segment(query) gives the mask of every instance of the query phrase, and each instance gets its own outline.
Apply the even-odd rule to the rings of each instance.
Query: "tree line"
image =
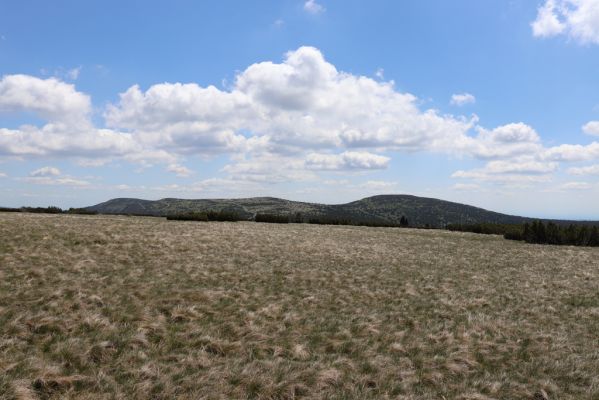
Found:
[[[454,231],[471,232],[481,234],[490,234],[503,235],[505,239],[511,240],[522,241],[533,244],[569,245],[580,246],[599,246],[599,227],[580,224],[559,225],[551,221],[545,222],[538,220],[521,224],[501,224],[489,223],[467,224],[449,224],[445,226],[447,230]]]
[[[36,213],[59,214],[75,214],[90,215],[94,215],[99,214],[95,211],[90,210],[83,208],[71,208],[64,210],[59,207],[53,206],[47,207],[24,207],[16,208],[4,207],[0,207],[0,212],[13,212]]]
[[[480,234],[488,234],[503,235],[505,239],[537,244],[588,246],[599,247],[599,227],[579,224],[560,225],[550,221],[546,222],[536,220],[529,223],[517,224],[484,223],[464,224],[446,224],[445,229],[452,231],[470,232]],[[258,213],[251,220],[261,223],[303,223],[325,225],[344,225],[378,227],[409,227],[410,224],[406,216],[401,216],[399,223],[395,223],[378,220],[354,220],[347,218],[312,215],[305,216],[300,213],[290,214]],[[171,214],[166,216],[167,220],[190,221],[226,221],[231,222],[248,220],[234,211],[226,210],[215,211],[189,212]],[[71,208],[64,210],[55,206],[47,207],[22,207],[18,208],[0,207],[0,212],[14,212],[94,215],[99,213],[85,208]],[[430,226],[418,227],[430,229]]]
[[[541,221],[536,220],[531,223],[525,223],[518,235],[513,233],[503,235],[507,239],[524,241],[528,243],[541,244],[563,245],[586,246],[591,246],[595,247],[599,246],[599,229],[597,226],[577,225],[571,224],[567,226],[561,226],[552,222],[547,222],[546,224]]]

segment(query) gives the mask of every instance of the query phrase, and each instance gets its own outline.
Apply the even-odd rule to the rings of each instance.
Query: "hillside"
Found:
[[[372,221],[392,223],[399,223],[401,216],[406,216],[412,226],[423,226],[442,227],[450,223],[461,223],[465,224],[485,222],[502,223],[523,223],[527,218],[498,213],[467,205],[436,199],[405,195],[379,195],[344,204],[332,205],[299,202],[267,197],[236,199],[203,199],[191,200],[168,198],[155,201],[127,198],[117,198],[87,208],[105,214],[123,214],[163,216],[193,211],[225,210],[235,212],[244,218],[251,219],[258,213],[283,214],[295,215],[299,213],[306,218],[315,216],[336,219],[346,219],[358,222],[363,221]]]

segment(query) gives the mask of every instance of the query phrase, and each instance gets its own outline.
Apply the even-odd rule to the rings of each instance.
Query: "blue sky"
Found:
[[[599,219],[599,0],[479,1],[424,1],[291,0],[242,2],[148,1],[51,1],[0,2],[0,204],[8,206],[35,205],[86,206],[115,197],[192,198],[275,196],[296,200],[341,203],[380,193],[404,193],[454,200],[502,212],[531,216]]]

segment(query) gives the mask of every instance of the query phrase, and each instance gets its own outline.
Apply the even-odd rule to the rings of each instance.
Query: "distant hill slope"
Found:
[[[118,198],[86,208],[104,214],[128,214],[164,216],[192,211],[226,210],[235,212],[244,218],[251,219],[258,213],[283,214],[294,215],[300,212],[304,218],[321,217],[352,220],[357,222],[364,221],[372,221],[392,223],[399,223],[401,216],[406,216],[412,226],[421,226],[442,227],[450,223],[458,223],[467,224],[487,222],[494,223],[522,223],[531,219],[522,217],[503,214],[472,206],[436,199],[405,195],[379,195],[345,204],[331,205],[291,201],[277,198],[265,197],[238,199],[206,199],[190,200],[169,198],[153,201],[128,198]]]

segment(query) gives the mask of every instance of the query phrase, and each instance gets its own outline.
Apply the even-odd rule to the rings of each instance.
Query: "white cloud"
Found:
[[[145,148],[159,148],[177,156],[223,153],[253,155],[226,167],[225,172],[238,173],[243,169],[255,178],[265,179],[269,173],[277,180],[285,176],[307,176],[303,160],[311,153],[329,154],[338,149],[357,152],[370,148],[382,148],[397,150],[469,151],[466,147],[456,150],[456,143],[475,141],[465,135],[476,120],[441,115],[433,110],[421,111],[414,96],[396,91],[391,83],[340,72],[315,48],[303,47],[287,54],[283,63],[263,62],[252,65],[238,75],[232,88],[226,92],[211,86],[204,88],[194,84],[167,83],[152,86],[144,92],[137,86],[133,86],[121,95],[119,103],[108,107],[105,116],[108,126],[117,131],[127,129],[135,140]],[[274,158],[279,155],[289,160],[294,157],[293,167],[282,173],[277,163],[273,164],[264,157],[269,154]],[[360,165],[372,170],[373,165],[354,162],[355,169]],[[260,175],[251,171],[261,169]]]
[[[593,142],[587,145],[580,145],[564,144],[546,149],[539,155],[543,159],[557,161],[573,162],[599,159],[599,142]]]
[[[480,185],[476,184],[466,183],[457,183],[452,186],[453,191],[454,190],[461,191],[477,191],[481,189]]]
[[[583,126],[582,129],[585,134],[596,136],[599,136],[599,121],[590,121]]]
[[[573,39],[581,43],[592,43],[599,44],[599,0],[547,0],[538,10],[537,18],[531,24],[534,36],[539,37],[549,37],[564,34]]]
[[[31,172],[30,175],[32,177],[42,177],[57,176],[61,174],[60,170],[58,168],[46,166]]]
[[[520,174],[516,173],[508,174],[499,174],[490,172],[483,169],[475,169],[470,171],[458,170],[451,175],[452,178],[457,178],[470,179],[482,182],[493,182],[503,184],[526,183],[538,183],[551,181],[551,176],[546,174]]]
[[[593,186],[586,182],[567,182],[560,186],[561,189],[570,190],[587,190],[593,188],[591,187]]]
[[[470,170],[458,170],[451,175],[452,178],[472,179],[476,181],[487,182],[509,183],[526,182],[530,183],[537,182],[548,182],[551,178],[550,174],[558,169],[558,163],[554,162],[546,162],[536,161],[529,156],[504,160],[493,160],[486,163],[484,167]]]
[[[462,150],[479,158],[509,158],[521,155],[530,155],[538,153],[542,148],[539,135],[532,127],[520,122],[503,125],[492,130],[488,130],[481,127],[477,127],[478,135],[476,138],[464,137],[461,144]]]
[[[462,106],[468,104],[475,103],[476,99],[474,98],[476,97],[471,94],[467,93],[464,93],[460,94],[453,94],[450,101],[450,104],[458,106]]]
[[[556,2],[553,0],[547,0],[546,3],[538,8],[538,12],[536,20],[531,25],[534,36],[541,37],[553,36],[562,33],[566,28],[564,24],[558,19]]]
[[[0,128],[0,156],[35,157],[71,157],[80,165],[97,166],[116,160],[124,160],[143,166],[160,164],[172,172],[182,175],[189,173],[181,167],[187,157],[196,156],[207,158],[222,154],[230,156],[230,161],[221,171],[233,180],[266,183],[318,180],[320,171],[366,171],[386,168],[391,160],[379,153],[423,151],[470,157],[490,161],[481,171],[461,171],[472,179],[511,180],[526,180],[525,175],[546,175],[556,170],[559,162],[599,159],[599,143],[584,145],[564,144],[549,148],[544,147],[538,133],[530,126],[521,122],[507,124],[490,129],[481,126],[476,116],[466,117],[443,114],[433,109],[423,109],[420,100],[411,94],[397,90],[393,83],[339,71],[315,47],[302,47],[286,54],[282,62],[258,62],[238,73],[233,84],[226,89],[200,86],[194,83],[160,83],[143,90],[135,84],[121,94],[117,103],[108,105],[104,112],[105,128],[96,127],[91,120],[91,103],[89,96],[77,91],[74,86],[53,78],[41,79],[23,75],[5,75],[0,82],[0,111],[34,111],[48,122],[41,126],[22,126],[16,129]]]
[[[88,181],[83,180],[61,175],[61,171],[55,167],[46,166],[38,169],[31,172],[28,177],[18,179],[30,183],[44,185],[61,185],[75,187],[91,185]]]
[[[317,0],[309,0],[305,1],[304,6],[303,5],[304,10],[312,14],[318,14],[323,12],[326,10],[325,7],[320,4],[315,1]]]
[[[487,163],[484,169],[487,172],[493,174],[503,174],[507,173],[518,174],[545,174],[553,172],[557,170],[558,164],[554,162],[524,161],[520,162],[513,160],[508,161],[506,160],[498,160],[494,161],[491,161]]]
[[[2,172],[0,172],[0,178],[8,177],[7,176],[7,174]]]
[[[398,184],[397,182],[387,181],[375,180],[371,180],[366,182],[359,185],[359,187],[367,190],[373,192],[386,192],[397,189]]]
[[[76,91],[73,85],[65,83],[54,78],[42,79],[26,75],[4,75],[0,81],[0,112],[25,111],[38,113],[43,118],[62,123],[80,123],[86,119],[91,110],[91,102],[89,96]]]
[[[599,164],[589,166],[581,167],[576,167],[570,168],[568,169],[568,173],[572,175],[599,175]]]
[[[63,177],[55,178],[47,176],[38,176],[34,177],[28,177],[21,179],[29,183],[35,184],[46,185],[59,185],[75,187],[87,186],[91,184],[87,181],[68,177]]]
[[[167,167],[167,171],[175,173],[178,177],[186,177],[190,176],[193,172],[193,171],[186,167],[178,164],[171,164]]]
[[[306,164],[309,169],[322,170],[366,170],[383,169],[387,168],[390,160],[389,157],[374,154],[366,152],[348,152],[350,151],[339,154],[325,154],[311,153],[307,155]]]
[[[304,160],[296,155],[282,155],[266,153],[247,158],[243,157],[228,165],[223,168],[223,172],[228,173],[231,179],[242,181],[265,183],[297,182],[314,180],[318,180],[318,175],[306,168]]]

